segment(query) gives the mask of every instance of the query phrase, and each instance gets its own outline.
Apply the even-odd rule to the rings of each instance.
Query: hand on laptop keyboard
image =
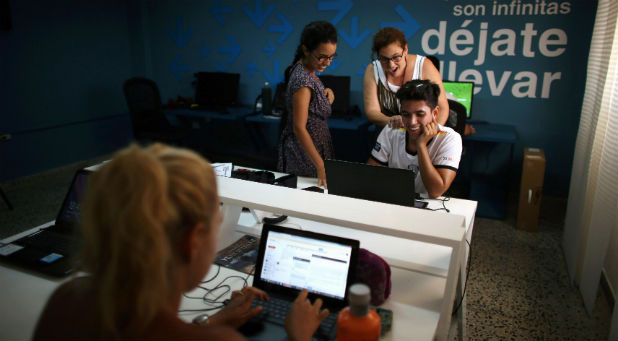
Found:
[[[228,304],[218,312],[209,318],[209,324],[220,325],[226,325],[236,329],[244,324],[249,319],[259,314],[263,308],[259,306],[252,307],[251,304],[254,299],[264,300],[268,300],[267,294],[262,290],[252,287],[246,287],[241,290],[232,292],[232,296]]]
[[[328,308],[321,310],[322,302],[319,298],[312,304],[307,297],[309,292],[304,288],[298,295],[286,317],[285,322],[289,340],[310,340],[321,323],[329,314]]]

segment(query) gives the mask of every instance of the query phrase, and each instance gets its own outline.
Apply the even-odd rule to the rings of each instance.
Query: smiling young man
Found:
[[[416,171],[415,188],[418,193],[425,193],[432,198],[439,197],[448,189],[455,177],[461,157],[462,147],[461,136],[452,129],[438,124],[436,120],[439,110],[437,103],[440,93],[440,87],[428,80],[413,80],[403,85],[397,92],[397,97],[401,104],[401,114],[404,128],[395,128],[385,127],[380,134],[368,160],[368,164],[385,166],[396,168],[410,169]]]

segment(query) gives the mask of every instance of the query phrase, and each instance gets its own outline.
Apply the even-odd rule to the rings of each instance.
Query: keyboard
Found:
[[[76,249],[77,245],[75,238],[65,235],[49,231],[43,231],[26,237],[19,240],[17,243],[26,246],[34,247],[40,249],[53,251],[65,255],[72,253],[72,251]]]
[[[279,325],[284,326],[286,316],[293,303],[294,302],[274,297],[270,297],[269,301],[263,301],[256,299],[252,302],[252,307],[259,305],[263,307],[263,311],[255,318]],[[323,321],[316,332],[317,339],[331,339],[334,334],[337,318],[337,313],[331,312]]]
[[[244,236],[226,248],[217,253],[215,257],[215,263],[222,266],[236,268],[232,266],[241,260],[252,263],[254,266],[257,253],[259,239],[256,237],[248,235],[244,235]]]

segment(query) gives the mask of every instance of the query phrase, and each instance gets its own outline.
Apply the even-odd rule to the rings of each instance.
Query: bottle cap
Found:
[[[365,306],[369,305],[370,299],[370,288],[365,284],[361,283],[357,283],[352,285],[349,290],[349,304],[352,306],[365,305]]]

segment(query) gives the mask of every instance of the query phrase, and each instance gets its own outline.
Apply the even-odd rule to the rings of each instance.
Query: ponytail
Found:
[[[284,72],[285,76],[284,82],[287,86],[293,66],[300,60],[301,60],[304,55],[302,48],[302,44],[301,44],[297,47],[294,58],[291,64],[286,68],[285,73]]]
[[[84,236],[82,259],[84,269],[91,274],[96,307],[101,323],[101,335],[112,338],[138,336],[162,307],[172,287],[174,252],[173,246],[175,241],[184,230],[198,222],[208,221],[217,202],[214,174],[209,164],[193,152],[157,145],[146,149],[133,145],[116,154],[114,158],[93,174],[87,199],[84,208],[83,230]]]

